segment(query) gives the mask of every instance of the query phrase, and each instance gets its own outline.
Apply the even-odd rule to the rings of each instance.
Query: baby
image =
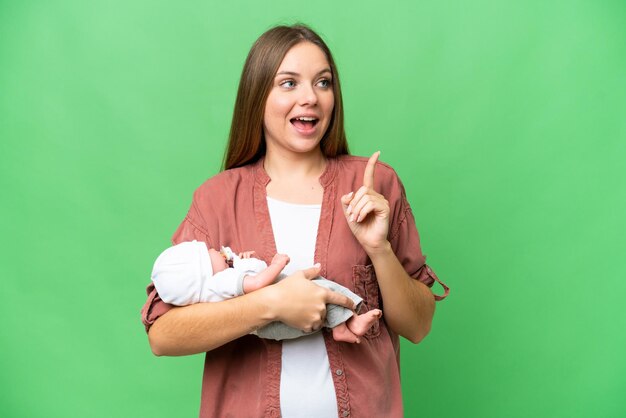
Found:
[[[216,302],[243,295],[272,284],[278,278],[282,278],[281,272],[291,259],[285,254],[276,254],[269,265],[256,257],[255,251],[248,251],[236,255],[227,247],[222,247],[222,252],[207,248],[206,243],[195,241],[184,242],[167,249],[156,259],[152,273],[152,280],[159,295],[164,302],[179,306],[183,306],[201,302]],[[328,304],[324,327],[332,328],[333,340],[352,343],[360,343],[360,338],[382,315],[382,310],[374,309],[359,315],[348,309],[337,305]],[[261,338],[279,340],[296,338],[310,334],[279,322],[273,322],[253,332]],[[357,313],[362,304],[362,298],[337,283],[319,277],[311,282],[347,296],[355,303]]]

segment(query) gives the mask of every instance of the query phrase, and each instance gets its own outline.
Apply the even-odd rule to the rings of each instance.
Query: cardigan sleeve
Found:
[[[200,192],[196,190],[191,206],[187,214],[175,232],[172,238],[172,243],[175,245],[182,242],[195,240],[205,242],[210,249],[211,242],[206,225],[199,209]],[[164,302],[160,297],[153,283],[151,281],[146,289],[147,299],[141,310],[141,318],[147,332],[157,319],[175,306]]]
[[[449,288],[440,280],[432,269],[426,263],[426,258],[422,253],[419,236],[411,208],[407,200],[403,186],[396,174],[391,184],[393,191],[389,194],[398,197],[395,199],[390,199],[390,223],[389,240],[394,251],[397,257],[409,275],[415,279],[420,281],[431,288],[436,281],[440,284],[444,291],[442,295],[434,295],[436,301],[443,300],[449,293]]]

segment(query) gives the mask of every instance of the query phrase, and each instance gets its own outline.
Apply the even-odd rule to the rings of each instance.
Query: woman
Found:
[[[368,159],[349,156],[344,130],[340,84],[332,55],[320,37],[305,26],[279,27],[267,31],[254,44],[245,63],[239,87],[225,161],[225,171],[212,178],[196,190],[190,210],[173,237],[174,244],[198,239],[215,248],[225,244],[238,251],[253,249],[267,262],[276,252],[287,253],[292,260],[284,272],[290,276],[276,284],[232,300],[176,307],[163,303],[151,286],[143,314],[153,352],[157,355],[183,355],[206,352],[200,416],[214,416],[403,416],[398,366],[399,334],[417,344],[429,331],[434,311],[435,298],[428,287],[437,279],[421,253],[417,231],[401,183],[390,166],[377,162],[378,152]],[[356,344],[336,343],[328,332],[321,332],[283,343],[247,335],[252,331],[276,319],[308,332],[320,329],[327,303],[354,308],[349,299],[309,282],[320,274],[347,287],[364,298],[364,311],[381,307],[384,317]]]

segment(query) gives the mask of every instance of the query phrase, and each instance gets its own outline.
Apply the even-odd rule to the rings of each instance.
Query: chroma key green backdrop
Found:
[[[366,155],[381,149],[381,159],[395,167],[404,181],[430,264],[452,288],[451,297],[438,305],[431,334],[418,346],[402,341],[403,392],[407,417],[626,417],[626,312],[626,244],[626,3],[620,0],[440,1],[232,1],[4,0],[0,2],[0,172],[2,248],[0,252],[0,417],[193,417],[198,411],[203,357],[157,358],[151,354],[138,316],[152,264],[187,211],[194,188],[219,169],[242,65],[252,41],[273,24],[303,21],[322,33],[335,53],[344,89],[347,131],[353,154]]]

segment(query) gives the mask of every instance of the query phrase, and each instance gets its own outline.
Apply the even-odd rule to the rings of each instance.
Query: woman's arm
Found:
[[[281,321],[293,327],[309,332],[321,328],[326,311],[326,304],[331,303],[354,309],[354,304],[349,298],[311,283],[310,279],[319,276],[319,266],[297,272],[278,283],[239,297],[220,302],[195,304],[171,309],[156,320],[149,330],[149,341],[153,353],[158,356],[164,355],[175,356],[195,354],[209,351],[251,332],[273,321]]]
[[[388,240],[390,210],[388,201],[380,194],[374,191],[374,171],[379,154],[377,151],[368,161],[364,175],[363,186],[356,192],[341,197],[349,227],[368,255],[375,269],[383,303],[384,318],[391,330],[415,343],[420,341],[429,333],[434,313],[434,296],[427,286],[409,276],[394,253]]]
[[[393,331],[414,343],[418,343],[429,333],[435,309],[435,300],[430,288],[421,282],[409,276],[392,250],[390,243],[386,241],[382,248],[368,252],[376,273],[381,295],[383,301],[384,317],[388,325]]]

